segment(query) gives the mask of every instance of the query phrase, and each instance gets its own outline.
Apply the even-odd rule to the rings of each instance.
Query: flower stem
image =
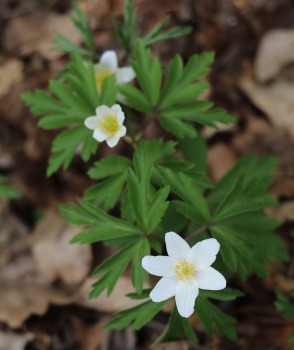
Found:
[[[193,232],[188,236],[184,239],[187,241],[189,240],[198,234],[203,232],[211,226],[211,223],[209,223],[199,228]]]

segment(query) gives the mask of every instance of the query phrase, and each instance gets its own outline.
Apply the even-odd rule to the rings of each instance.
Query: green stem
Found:
[[[213,224],[211,223],[209,223],[199,228],[193,232],[188,236],[184,239],[187,241],[189,240],[198,234],[203,232],[207,229]]]

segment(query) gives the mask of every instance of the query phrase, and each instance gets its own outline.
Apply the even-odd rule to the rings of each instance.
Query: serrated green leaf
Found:
[[[206,298],[210,298],[212,299],[225,301],[234,300],[239,297],[241,297],[245,295],[244,293],[238,290],[233,289],[229,288],[226,288],[226,289],[215,291],[206,290],[202,290],[200,291],[200,295]]]
[[[182,339],[191,341],[191,342],[196,344],[198,343],[198,339],[192,326],[189,319],[181,317],[178,312],[176,306],[175,306],[170,316],[169,321],[164,331],[156,341],[156,343],[162,342],[177,341]]]
[[[120,93],[122,94],[124,99],[124,103],[128,105],[130,107],[140,112],[147,114],[151,113],[152,109],[148,101],[143,93],[135,87],[129,84],[124,84],[126,85],[121,85],[119,88]]]
[[[204,327],[206,331],[209,335],[212,335],[215,325],[218,331],[221,336],[225,336],[232,340],[236,340],[237,337],[235,328],[234,327],[235,319],[229,316],[224,313],[217,307],[205,298],[200,296],[198,296],[196,300],[195,309],[196,313]]]
[[[137,244],[132,263],[132,274],[131,272],[132,279],[132,283],[135,289],[138,294],[141,294],[143,289],[143,282],[148,280],[148,273],[143,269],[142,264],[142,260],[144,256],[149,255],[150,255],[150,247],[149,242],[147,238],[142,238]]]
[[[104,275],[98,282],[93,285],[93,289],[91,292],[91,297],[94,298],[98,297],[102,291],[106,288],[108,289],[108,296],[111,294],[116,284],[118,279],[123,273],[129,263],[133,257],[133,255],[138,245],[137,241],[132,242],[116,253],[106,259],[98,266],[94,269],[93,274],[94,276],[104,274]]]
[[[157,314],[162,308],[166,302],[155,303],[151,301],[148,301],[129,309],[121,311],[115,314],[114,318],[103,327],[108,330],[113,329],[123,329],[128,325],[133,322],[132,327],[133,330],[138,330],[141,328]]]
[[[153,201],[150,206],[148,213],[147,220],[147,227],[148,233],[152,233],[156,227],[160,224],[162,216],[163,216],[169,205],[169,202],[167,201],[166,200],[169,194],[170,188],[171,187],[167,186],[157,191],[157,192],[154,197]]]
[[[173,172],[168,169],[161,166],[156,166],[156,168],[160,175],[161,175],[162,183],[168,183],[171,187],[171,191],[181,198],[185,202],[193,207],[193,212],[195,213],[195,217],[197,221],[206,224],[210,221],[211,217],[210,211],[207,202],[191,177],[188,176],[183,173],[178,174]]]
[[[179,138],[184,138],[186,137],[190,138],[194,138],[197,136],[197,132],[191,123],[184,122],[179,119],[175,119],[162,115],[160,115],[158,119],[163,128],[172,134],[178,137]]]
[[[93,179],[101,179],[118,175],[127,170],[132,164],[132,162],[127,158],[123,156],[117,155],[113,155],[105,158],[95,163],[93,167],[88,171],[88,175]]]
[[[198,79],[208,74],[210,70],[210,65],[213,63],[214,59],[214,53],[212,52],[206,52],[199,55],[195,55],[191,56],[187,64],[184,69],[183,73],[180,80],[180,84],[185,85]]]

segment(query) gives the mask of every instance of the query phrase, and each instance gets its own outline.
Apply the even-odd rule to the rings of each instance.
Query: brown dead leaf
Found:
[[[208,158],[208,169],[210,177],[213,182],[217,182],[220,179],[233,167],[237,160],[237,158],[231,147],[224,144],[217,144],[209,149]]]
[[[0,91],[0,98],[7,94],[13,86],[15,84],[19,83],[23,78],[23,63],[17,59],[10,59],[0,66],[0,74],[1,78]]]
[[[288,30],[284,29],[276,29],[278,30],[273,30],[264,35],[260,44],[258,50],[257,56],[255,62],[255,71],[257,80],[262,83],[274,78],[278,75],[282,68],[291,63],[294,62],[294,30],[292,29]]]
[[[294,101],[293,97],[294,85],[294,79],[288,79],[288,80],[281,78],[269,85],[265,86],[259,85],[249,78],[243,78],[240,82],[240,87],[250,98],[256,106],[264,112],[275,126],[294,136]]]
[[[157,344],[155,347],[152,348],[155,350],[187,350],[191,349],[188,342],[186,341],[172,341],[174,342],[169,342]]]
[[[20,334],[14,333],[8,333],[0,332],[0,350],[24,350],[26,347],[27,343],[34,339],[34,335],[31,333]]]
[[[7,323],[13,328],[21,327],[24,321],[32,314],[43,315],[47,310],[50,303],[61,304],[66,304],[72,301],[72,291],[63,289],[57,289],[50,286],[44,282],[26,279],[19,279],[12,281],[0,281],[0,298],[1,302],[0,309],[0,320]]]
[[[32,249],[33,256],[36,263],[37,268],[40,273],[50,281],[53,281],[59,278],[67,284],[77,284],[83,281],[88,274],[91,266],[92,258],[91,249],[90,245],[84,244],[82,245],[69,243],[72,238],[81,231],[81,228],[73,226],[67,224],[62,216],[53,211],[48,211],[38,224],[33,233],[33,238],[34,242]]]
[[[62,53],[51,50],[53,46],[53,39],[56,32],[62,35],[77,45],[81,40],[78,32],[71,20],[69,15],[61,15],[51,12],[53,13],[42,13],[38,15],[28,15],[12,18],[9,22],[3,33],[3,45],[5,50],[11,54],[20,55],[26,55],[31,54],[36,51],[40,53],[45,58],[49,60],[53,60],[59,57]]]
[[[292,200],[280,204],[275,207],[268,208],[267,212],[271,217],[276,219],[282,222],[289,221],[294,221],[294,201]]]

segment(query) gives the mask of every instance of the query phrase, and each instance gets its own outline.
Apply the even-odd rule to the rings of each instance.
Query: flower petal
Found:
[[[200,289],[211,290],[220,290],[225,288],[226,286],[226,280],[223,275],[218,272],[218,271],[211,267],[208,267],[208,268],[202,271],[196,272],[195,277],[197,282]]]
[[[112,111],[116,114],[123,112],[121,106],[118,104],[114,104],[111,108]]]
[[[101,142],[105,141],[108,137],[108,135],[104,133],[101,129],[97,128],[96,128],[93,134],[93,136],[97,141]]]
[[[126,127],[123,125],[122,125],[116,135],[118,137],[122,137],[126,135],[126,131],[127,131]]]
[[[179,281],[177,285],[175,296],[176,303],[179,314],[183,317],[187,318],[193,314],[194,310],[195,300],[199,293],[199,290],[196,282],[194,278],[191,280],[183,281]]]
[[[99,118],[98,120],[97,116],[91,116],[87,118],[86,118],[84,122],[84,125],[88,128],[92,130],[97,129],[95,128],[99,127]]]
[[[106,139],[106,142],[109,147],[112,148],[116,146],[118,144],[120,137],[115,135],[115,136],[110,137]]]
[[[165,236],[166,246],[168,255],[173,258],[180,262],[186,260],[186,257],[190,249],[190,247],[186,241],[177,234],[174,232],[167,232]]]
[[[108,107],[104,105],[102,105],[96,108],[96,114],[98,118],[102,118],[110,115],[114,115],[114,112]]]
[[[175,266],[178,262],[176,260],[168,256],[145,256],[142,260],[142,265],[145,270],[149,273],[156,276],[172,276],[176,275],[175,270]]]
[[[150,294],[150,297],[153,302],[160,302],[168,299],[174,296],[176,291],[178,280],[176,276],[172,276],[168,277],[162,277],[153,289]]]
[[[215,261],[217,253],[219,252],[220,246],[220,245],[216,239],[212,238],[210,238],[197,243],[192,247],[187,256],[187,260],[193,262],[195,266],[195,270],[197,271],[201,271],[207,268],[208,267]]]
[[[124,68],[119,68],[116,73],[116,77],[118,85],[119,84],[123,84],[127,83],[131,81],[135,78],[136,75],[132,67],[122,67]]]
[[[109,51],[106,51],[101,55],[99,63],[105,66],[111,71],[113,72],[117,70],[118,62],[116,52],[112,50],[107,50]]]

